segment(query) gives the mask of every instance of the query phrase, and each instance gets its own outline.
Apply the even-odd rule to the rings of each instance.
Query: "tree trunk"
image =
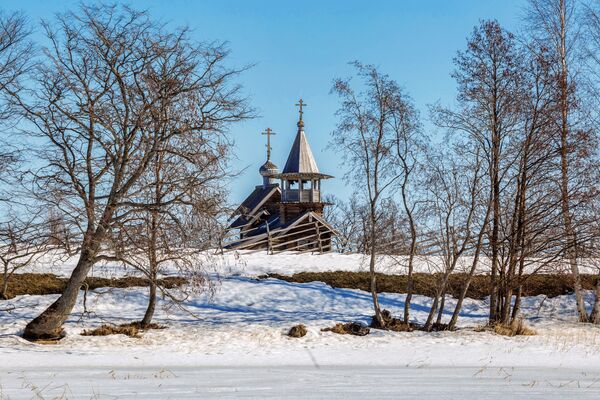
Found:
[[[0,295],[0,299],[8,300],[7,291],[8,293],[8,274],[5,273],[3,277],[2,291],[1,291]]]
[[[4,260],[3,261],[3,280],[2,289],[0,293],[0,299],[8,300],[8,294],[7,296],[8,288],[8,283],[10,275],[9,272],[9,266],[8,261]]]
[[[517,290],[514,307],[513,308],[511,318],[511,322],[516,321],[518,318],[520,314],[521,309],[522,289],[522,285],[519,285],[517,289]]]
[[[404,314],[403,319],[405,324],[408,326],[410,317],[410,308],[414,287],[413,266],[416,249],[417,233],[412,211],[408,203],[406,191],[408,177],[406,174],[402,186],[402,200],[409,222],[411,237],[410,251],[408,263],[407,286],[407,293],[404,306]]]
[[[425,324],[424,326],[424,330],[428,332],[432,331],[433,324],[433,320],[437,311],[438,307],[439,299],[439,292],[436,292]]]
[[[443,276],[442,281],[438,287],[437,291],[425,324],[424,329],[429,332],[433,329],[434,319],[435,317],[435,324],[440,325],[443,311],[445,306],[445,296],[449,278],[449,274],[451,273],[451,269],[447,269]]]
[[[581,280],[577,260],[577,254],[574,228],[573,230],[570,204],[568,155],[569,123],[569,72],[567,56],[567,24],[566,6],[564,0],[560,0],[560,15],[560,46],[559,50],[560,62],[560,70],[559,81],[560,93],[561,127],[560,159],[561,165],[561,208],[566,238],[566,255],[569,261],[573,282],[573,286],[576,298],[576,305],[580,322],[589,322],[589,318],[585,305]]]
[[[373,303],[375,313],[375,317],[380,327],[384,328],[385,322],[381,314],[380,306],[378,301],[377,286],[377,280],[375,268],[376,264],[376,231],[375,227],[376,221],[376,209],[374,204],[372,202],[371,207],[371,216],[370,243],[369,247],[370,255],[370,263],[369,268],[371,281],[370,283],[370,287]]]
[[[157,211],[153,210],[150,214],[150,225],[149,240],[148,255],[150,271],[149,299],[147,308],[144,316],[140,324],[142,329],[146,327],[151,323],[154,314],[156,302],[158,269],[157,248],[157,239],[158,219],[159,215]],[[157,183],[161,180],[157,178],[156,193],[157,202],[160,202],[161,198],[160,191],[160,185]],[[157,166],[157,177],[160,176],[159,173]]]
[[[155,310],[157,298],[157,289],[156,278],[154,277],[150,279],[149,292],[149,299],[147,308],[144,316],[139,326],[143,329],[147,327],[152,321]]]
[[[412,253],[415,250],[411,250],[411,253],[409,256],[408,272],[407,281],[407,293],[404,306],[404,312],[403,319],[405,324],[409,325],[410,313],[410,309],[414,287],[413,266],[414,255]],[[415,245],[413,244],[411,248]]]
[[[375,317],[380,327],[384,327],[385,323],[382,317],[380,307],[378,300],[377,288],[375,268],[375,261],[376,255],[374,251],[374,247],[371,247],[370,264],[370,273],[371,279],[370,286],[373,303],[375,313]]]
[[[478,253],[474,259],[466,281],[463,286],[461,292],[459,296],[448,326],[448,330],[454,330],[456,326],[460,311],[461,311],[462,305],[466,296],[472,280],[478,263]]]
[[[491,280],[489,323],[495,323],[498,318],[498,273],[499,255],[498,246],[499,235],[500,193],[499,195],[500,185],[498,174],[497,160],[498,156],[496,147],[494,147],[494,156],[492,185],[493,199],[492,224],[492,234],[490,243],[492,249]]]
[[[590,322],[596,324],[600,324],[600,277],[598,277],[595,287],[595,298],[593,307],[592,312],[590,316]]]
[[[81,287],[95,262],[95,258],[105,237],[106,231],[106,227],[112,216],[113,208],[108,206],[104,213],[101,224],[94,230],[90,227],[86,233],[83,242],[78,262],[71,275],[60,297],[37,317],[26,325],[23,335],[24,339],[33,340],[59,338],[64,336],[63,324],[70,314],[76,302]]]
[[[68,317],[74,307],[81,287],[94,263],[95,252],[85,249],[81,253],[79,260],[69,279],[65,288],[59,298],[36,318],[27,324],[22,337],[29,340],[52,339],[64,336],[63,324]]]
[[[441,297],[436,323],[438,327],[441,325],[442,321],[443,314],[445,306],[446,288],[445,286],[442,292]]]
[[[448,330],[454,330],[456,326],[458,318],[463,302],[466,297],[470,284],[476,271],[483,241],[484,236],[488,226],[490,211],[490,202],[488,204],[483,224],[478,234],[473,261],[466,281],[463,286],[462,290],[460,294],[452,316],[448,325]]]

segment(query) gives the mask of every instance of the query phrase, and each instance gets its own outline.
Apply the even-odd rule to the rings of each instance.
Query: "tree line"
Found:
[[[600,323],[600,279],[597,283],[589,311],[581,284],[580,267],[597,268],[600,229],[598,209],[600,181],[598,139],[600,72],[600,4],[563,0],[530,0],[521,30],[513,34],[494,20],[480,21],[467,40],[466,48],[456,53],[452,75],[458,88],[454,105],[430,104],[427,118],[441,135],[436,141],[423,127],[421,117],[408,93],[397,82],[374,66],[353,62],[356,73],[353,77],[335,80],[332,91],[340,100],[337,129],[332,133],[332,145],[343,150],[348,179],[358,189],[349,200],[331,199],[336,205],[329,216],[340,232],[336,244],[340,251],[368,253],[375,318],[382,327],[386,325],[378,302],[376,269],[380,255],[400,255],[398,263],[408,276],[403,321],[409,325],[415,260],[436,264],[434,269],[440,272],[435,295],[425,329],[453,329],[473,276],[478,272],[490,274],[489,324],[510,324],[519,319],[523,286],[532,274],[567,267],[576,299],[577,313],[581,322]],[[441,325],[449,275],[458,271],[466,276],[449,323]]]

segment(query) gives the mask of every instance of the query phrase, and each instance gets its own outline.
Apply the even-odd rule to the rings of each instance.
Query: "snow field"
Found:
[[[141,398],[303,398],[372,398],[375,390],[378,398],[463,399],[507,398],[582,399],[600,398],[600,328],[576,323],[572,295],[547,299],[543,296],[524,298],[523,310],[528,324],[538,331],[538,336],[509,338],[487,333],[474,332],[467,328],[486,323],[487,303],[466,298],[457,332],[422,333],[401,333],[374,331],[366,337],[356,337],[320,331],[336,322],[355,320],[368,322],[372,313],[370,294],[359,290],[334,289],[320,282],[297,284],[271,279],[259,280],[254,277],[265,272],[290,273],[290,269],[336,269],[348,261],[335,255],[312,256],[302,267],[292,263],[293,255],[279,256],[250,255],[213,265],[214,293],[195,293],[185,301],[185,310],[161,300],[154,322],[167,325],[168,329],[145,332],[140,340],[120,335],[102,337],[79,336],[80,331],[108,323],[122,323],[140,319],[146,309],[146,288],[100,289],[88,293],[85,314],[82,296],[65,326],[68,336],[56,345],[32,344],[18,337],[26,323],[51,303],[57,296],[23,296],[1,303],[0,308],[15,310],[0,313],[0,399],[41,398]],[[381,294],[381,305],[398,315],[404,306],[404,294]],[[423,296],[413,296],[413,319],[423,322],[432,300]],[[308,334],[300,339],[289,338],[284,333],[297,322],[307,324]],[[96,275],[111,276],[126,273],[114,265],[94,270]],[[448,298],[446,319],[454,306],[454,299]],[[67,272],[68,266],[56,266],[61,271]]]

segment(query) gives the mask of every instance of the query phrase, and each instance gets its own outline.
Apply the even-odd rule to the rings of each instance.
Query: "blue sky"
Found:
[[[398,82],[411,95],[422,114],[424,125],[431,135],[436,135],[427,120],[426,105],[439,101],[448,105],[454,101],[455,85],[451,77],[452,59],[457,50],[463,49],[474,25],[481,19],[495,18],[508,29],[517,30],[526,0],[501,0],[341,1],[317,1],[169,0],[133,1],[128,3],[139,9],[147,9],[153,17],[177,25],[189,25],[196,39],[204,41],[228,41],[232,52],[230,62],[234,65],[257,64],[243,75],[241,81],[260,117],[235,126],[231,131],[236,143],[236,157],[233,167],[244,172],[231,183],[231,201],[240,202],[260,180],[257,170],[265,159],[264,136],[259,134],[268,126],[278,134],[272,140],[274,162],[283,168],[296,131],[297,109],[294,105],[301,96],[308,105],[305,110],[306,132],[321,171],[338,177],[323,184],[323,191],[345,197],[351,193],[342,180],[344,171],[340,166],[340,158],[334,149],[326,149],[336,122],[335,112],[338,107],[338,99],[329,93],[334,77],[347,77],[352,72],[347,62],[354,60],[376,65]],[[77,6],[77,1],[20,0],[3,2],[4,9],[23,10],[35,22],[56,12]]]

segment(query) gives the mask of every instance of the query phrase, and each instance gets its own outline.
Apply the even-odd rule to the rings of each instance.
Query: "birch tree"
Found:
[[[357,72],[356,77],[360,82],[354,85],[351,79],[336,79],[332,90],[340,99],[341,104],[337,113],[339,120],[337,128],[332,135],[332,144],[343,151],[344,162],[351,172],[346,175],[346,179],[353,184],[368,203],[368,247],[371,294],[375,313],[375,322],[384,329],[386,324],[382,316],[377,293],[377,278],[376,273],[377,257],[380,252],[380,241],[378,235],[377,226],[387,212],[383,207],[384,202],[398,192],[398,187],[407,189],[413,161],[413,154],[406,151],[415,151],[409,144],[420,128],[418,114],[408,97],[390,77],[381,73],[373,66],[354,62],[353,65]],[[402,188],[401,193],[408,195]],[[405,204],[411,204],[407,198]],[[410,248],[416,250],[416,245]],[[407,165],[409,170],[403,169]]]
[[[557,176],[556,183],[559,188],[564,240],[563,244],[564,254],[570,268],[576,300],[576,308],[581,322],[590,322],[593,318],[587,313],[579,268],[579,254],[584,243],[582,235],[578,234],[578,229],[585,230],[587,224],[585,220],[586,209],[595,195],[590,190],[589,182],[585,182],[586,172],[596,163],[594,159],[597,155],[597,130],[590,116],[598,102],[592,98],[592,109],[586,109],[586,102],[584,91],[586,72],[583,68],[581,12],[580,4],[574,0],[530,0],[527,19],[529,34],[538,47],[547,49],[550,56],[554,90],[558,110],[553,122],[553,129],[557,156],[556,165]],[[593,22],[593,13],[587,20]],[[598,32],[597,26],[591,31]]]
[[[504,162],[507,143],[519,127],[518,109],[519,105],[519,71],[516,63],[517,51],[514,36],[502,28],[497,21],[482,21],[474,30],[468,41],[467,49],[458,53],[454,61],[456,68],[453,75],[458,85],[458,110],[441,107],[436,107],[435,114],[436,124],[453,132],[466,134],[477,144],[486,160],[491,200],[492,201],[489,239],[491,266],[490,323],[494,323],[498,318],[498,300],[500,260],[501,194],[503,185],[502,181],[508,164]]]

